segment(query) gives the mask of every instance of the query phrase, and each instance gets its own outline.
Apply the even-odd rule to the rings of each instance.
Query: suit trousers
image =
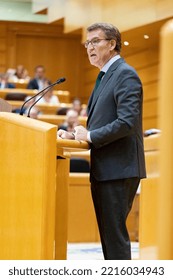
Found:
[[[98,225],[104,257],[107,260],[131,260],[131,249],[129,236],[126,225],[126,220],[131,208],[140,180],[139,178],[133,178],[123,179],[108,181],[98,181],[91,175],[91,191]]]

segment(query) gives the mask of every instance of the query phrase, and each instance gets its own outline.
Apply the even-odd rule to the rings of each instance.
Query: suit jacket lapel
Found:
[[[104,76],[96,92],[95,92],[93,97],[92,98],[93,92],[92,95],[90,97],[88,104],[88,119],[87,124],[91,115],[95,105],[102,91],[109,80],[113,73],[116,69],[120,63],[124,62],[124,59],[121,58],[119,59],[112,64]]]

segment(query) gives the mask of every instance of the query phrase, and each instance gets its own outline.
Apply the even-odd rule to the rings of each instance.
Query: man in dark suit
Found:
[[[44,86],[46,80],[45,75],[45,70],[44,66],[40,65],[39,65],[35,67],[35,73],[34,78],[30,80],[27,86],[27,89],[34,89],[41,90],[45,87]]]
[[[89,101],[88,106],[88,116],[87,129],[81,126],[75,127],[75,132],[71,135],[61,131],[58,133],[61,138],[73,138],[80,140],[89,141],[91,149],[91,169],[90,173],[91,189],[101,240],[103,250],[104,258],[108,260],[126,260],[131,259],[131,252],[129,236],[126,226],[126,220],[129,213],[141,178],[146,177],[144,155],[142,125],[142,107],[143,95],[141,82],[135,70],[130,66],[120,57],[121,43],[121,36],[119,30],[115,27],[109,24],[103,23],[95,23],[87,29],[87,40],[85,43],[89,59],[91,64],[99,68],[101,72]]]

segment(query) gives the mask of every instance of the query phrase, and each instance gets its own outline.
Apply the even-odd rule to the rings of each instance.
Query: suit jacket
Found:
[[[37,89],[38,90],[39,89],[39,85],[38,84],[37,79],[33,78],[35,79],[30,80],[27,86],[27,89]]]
[[[92,141],[91,146],[91,174],[99,181],[112,180],[135,177],[142,178],[146,177],[143,142],[142,121],[142,107],[143,95],[141,82],[135,70],[130,66],[121,58],[112,64],[104,76],[99,86],[93,96],[89,101],[88,106],[88,118],[87,127],[90,132],[90,136]]]

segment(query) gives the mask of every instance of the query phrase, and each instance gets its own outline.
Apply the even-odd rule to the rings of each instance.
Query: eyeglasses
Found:
[[[85,48],[88,48],[89,44],[90,44],[90,42],[93,47],[97,46],[100,42],[100,41],[104,40],[108,40],[108,41],[112,39],[110,39],[102,38],[104,39],[100,38],[95,38],[93,39],[89,41],[89,40],[84,43]]]

